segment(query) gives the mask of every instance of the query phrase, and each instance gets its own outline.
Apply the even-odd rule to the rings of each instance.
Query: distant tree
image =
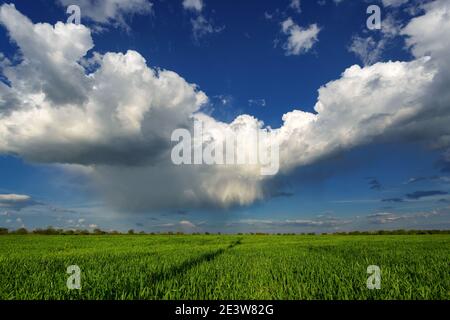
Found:
[[[135,233],[133,229],[130,229],[130,231],[129,229],[127,233],[130,235],[136,234]]]
[[[93,234],[96,235],[102,235],[106,234],[106,232],[101,230],[102,229],[96,228],[93,230]]]
[[[20,228],[16,230],[15,233],[21,235],[28,234],[28,230],[25,228]]]
[[[58,233],[59,232],[52,227],[53,226],[48,226],[44,231],[43,229],[43,234],[48,235],[57,235]]]
[[[9,230],[6,228],[0,227],[0,235],[3,235],[8,234]]]

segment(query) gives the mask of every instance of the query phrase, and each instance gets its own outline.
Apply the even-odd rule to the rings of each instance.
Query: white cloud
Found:
[[[291,8],[298,13],[301,13],[301,1],[299,0],[291,0],[289,7]]]
[[[184,9],[192,12],[194,16],[191,20],[192,30],[193,36],[195,41],[199,41],[202,38],[208,35],[221,32],[224,28],[224,26],[219,27],[214,24],[212,20],[206,17],[202,12],[204,8],[203,0],[183,0],[182,4]]]
[[[128,16],[148,14],[152,11],[152,3],[147,0],[109,0],[103,1],[89,0],[58,0],[61,5],[67,7],[70,5],[77,5],[80,7],[82,24],[85,17],[101,25],[113,25],[125,27],[127,28],[126,18]]]
[[[194,39],[198,40],[203,37],[210,34],[217,33],[221,32],[224,28],[225,27],[219,27],[215,26],[212,22],[208,20],[202,15],[198,15],[197,17],[191,19],[192,28]]]
[[[23,102],[22,107],[9,114],[1,115],[0,130],[3,138],[0,142],[0,150],[7,153],[19,153],[33,161],[86,164],[140,162],[153,156],[152,151],[158,152],[165,148],[164,142],[175,126],[185,125],[191,114],[207,101],[206,96],[174,72],[163,70],[154,70],[147,67],[145,59],[135,51],[124,53],[108,53],[98,57],[99,69],[87,76],[83,67],[77,62],[93,46],[89,31],[86,27],[60,23],[53,27],[47,24],[33,24],[11,6],[5,5],[0,8],[0,21],[8,30],[12,39],[19,45],[24,61],[17,66],[6,68],[5,73],[13,87],[8,90]],[[134,149],[133,155],[128,151]]]
[[[430,218],[449,215],[448,208],[441,208],[443,209],[438,209],[430,211],[411,213],[403,214],[383,212],[376,213],[366,216],[370,223],[375,224],[388,224],[395,223],[401,221],[417,221],[423,219],[429,220]]]
[[[266,100],[264,99],[250,99],[248,100],[249,106],[256,106],[265,107],[266,105]]]
[[[312,24],[307,28],[303,28],[296,24],[291,18],[288,18],[282,22],[282,32],[288,36],[287,42],[285,43],[284,48],[287,55],[299,55],[308,52],[318,40],[318,36],[320,29],[316,24]]]
[[[196,225],[191,222],[187,220],[184,220],[179,222],[180,226],[190,228],[196,228]]]
[[[0,202],[19,202],[28,201],[32,198],[31,197],[26,195],[8,194],[0,194]]]
[[[12,85],[0,87],[0,93],[9,95],[0,111],[0,153],[18,155],[28,160],[50,163],[65,163],[83,168],[82,172],[92,179],[108,204],[120,210],[135,211],[146,211],[158,208],[179,207],[247,205],[268,195],[268,177],[261,177],[258,166],[173,166],[170,160],[170,137],[173,130],[182,127],[192,129],[192,118],[202,119],[205,124],[205,132],[212,135],[215,129],[225,128],[244,133],[253,128],[273,132],[280,146],[281,173],[286,173],[302,165],[309,164],[337,152],[382,139],[404,139],[432,142],[441,148],[448,146],[442,137],[449,136],[449,75],[450,29],[444,18],[450,10],[444,1],[425,7],[426,15],[414,18],[402,32],[406,36],[416,58],[409,62],[392,62],[378,63],[365,67],[353,66],[344,71],[340,78],[320,87],[314,114],[294,109],[283,116],[283,125],[276,129],[267,128],[260,120],[248,115],[241,115],[230,123],[220,122],[200,112],[200,108],[207,100],[207,95],[172,71],[152,69],[138,52],[96,54],[92,60],[97,64],[94,72],[87,74],[84,64],[89,62],[85,55],[94,45],[88,28],[60,23],[53,26],[45,23],[33,24],[11,5],[0,6],[0,23],[6,27],[12,40],[16,42],[22,55],[22,64],[5,66],[4,73]],[[287,32],[295,26],[288,21],[284,27]]]
[[[450,41],[448,41],[448,36],[450,32],[450,20],[448,16],[450,13],[450,2],[443,0],[438,0],[424,5],[423,7],[427,12],[426,14],[415,18],[402,30],[402,34],[407,36],[407,45],[411,47],[413,54],[417,57],[431,54],[437,58],[443,58],[448,55],[450,48]],[[438,59],[449,64],[447,59]]]
[[[317,228],[322,228],[326,229],[331,228],[335,228],[353,223],[351,219],[343,219],[337,218],[330,216],[318,216],[311,219],[297,219],[275,220],[246,219],[241,220],[234,222],[229,223],[228,227],[229,226],[246,225],[254,227],[294,227]]]
[[[411,0],[382,0],[382,3],[384,7],[398,7],[402,5],[407,3],[407,2]],[[337,5],[345,0],[333,0]]]
[[[398,7],[408,2],[410,0],[382,0],[383,5],[386,7]]]
[[[203,1],[201,0],[183,0],[182,6],[183,4],[184,9],[189,10],[198,11],[196,12],[201,12],[203,8]]]
[[[17,211],[29,206],[32,206],[38,204],[38,203],[34,201],[31,197],[27,195],[11,194],[0,194],[0,208],[4,208]],[[8,212],[5,212],[5,215],[8,215]]]

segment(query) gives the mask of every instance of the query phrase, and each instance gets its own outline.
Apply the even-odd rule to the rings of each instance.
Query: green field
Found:
[[[7,299],[446,299],[450,299],[450,235],[396,236],[187,236],[124,236],[69,236],[9,235],[0,237],[0,299]],[[65,284],[69,275],[65,272],[69,265],[78,265],[81,269],[81,290],[68,290]],[[378,265],[381,269],[381,290],[369,290],[366,285],[368,276],[366,268],[370,265]]]

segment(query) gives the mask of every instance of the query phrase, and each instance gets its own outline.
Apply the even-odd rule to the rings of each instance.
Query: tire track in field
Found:
[[[170,268],[166,271],[162,271],[154,274],[151,277],[151,281],[156,282],[166,279],[174,277],[187,272],[202,263],[211,261],[215,259],[219,256],[223,254],[227,251],[241,244],[242,238],[233,242],[225,248],[222,248],[210,253],[204,254],[192,259],[189,259],[181,264]]]

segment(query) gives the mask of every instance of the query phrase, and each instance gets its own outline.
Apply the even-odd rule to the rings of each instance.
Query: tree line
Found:
[[[182,232],[152,232],[148,233],[143,231],[138,232],[131,229],[126,232],[116,231],[105,231],[98,228],[91,230],[82,230],[62,229],[50,227],[43,229],[40,228],[32,230],[28,230],[25,228],[21,228],[13,230],[6,228],[0,227],[0,235],[25,235],[29,234],[44,235],[186,235]],[[254,233],[237,233],[237,235],[252,235],[256,236],[267,235],[281,235],[285,236],[304,235],[337,235],[341,236],[350,235],[419,235],[442,234],[450,234],[450,230],[407,230],[400,229],[396,230],[388,230],[366,231],[335,232],[333,233],[260,233],[262,232]],[[198,232],[194,233],[189,233],[189,235],[221,235],[221,232],[215,233],[205,232],[203,233]]]

